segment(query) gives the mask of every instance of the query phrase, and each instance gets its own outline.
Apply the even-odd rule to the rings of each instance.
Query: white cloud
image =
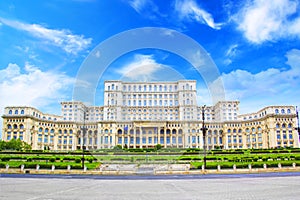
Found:
[[[226,65],[228,65],[232,63],[232,59],[236,56],[237,52],[238,45],[236,44],[232,44],[234,45],[231,45],[225,53],[225,57],[228,57],[226,58],[225,58],[223,63]]]
[[[123,77],[128,78],[134,80],[142,80],[146,81],[152,79],[153,74],[163,68],[163,66],[155,61],[152,57],[151,55],[144,55],[138,54],[134,56],[134,61],[124,66],[118,70],[118,73],[122,75]]]
[[[182,19],[193,20],[197,21],[198,23],[205,24],[214,29],[220,30],[222,24],[220,23],[215,23],[213,18],[211,14],[206,11],[198,6],[196,2],[192,0],[176,0],[175,5],[175,9],[178,13],[180,18]]]
[[[179,72],[175,69],[170,66],[158,63],[157,62],[153,57],[152,55],[148,55],[136,54],[134,57],[133,61],[123,66],[116,70],[117,73],[121,75],[120,80],[129,81],[171,81],[180,80],[184,79],[184,76]]]
[[[145,17],[147,17],[151,19],[155,19],[159,16],[161,16],[161,13],[160,13],[158,8],[156,4],[151,0],[130,0],[128,3],[136,12]]]
[[[46,106],[52,103],[56,103],[61,99],[65,98],[64,92],[68,90],[73,82],[73,79],[62,73],[51,71],[42,71],[38,68],[27,63],[22,70],[17,64],[10,63],[5,69],[0,70],[1,77],[0,78],[0,92],[1,96],[0,101],[0,112],[2,112],[5,106],[16,105],[22,105],[38,107]]]
[[[238,24],[238,29],[243,32],[246,38],[250,41],[257,44],[261,43],[265,41],[272,41],[280,38],[295,37],[299,37],[300,33],[300,17],[296,14],[299,13],[299,8],[298,1],[290,0],[254,0],[247,4],[233,17],[234,21]]]
[[[91,43],[92,39],[90,38],[86,38],[82,35],[76,35],[71,33],[71,31],[63,29],[63,30],[50,29],[42,26],[38,24],[30,24],[24,23],[14,20],[10,20],[2,18],[0,18],[1,23],[16,29],[28,32],[31,35],[42,40],[47,42],[49,45],[53,45],[59,47],[68,53],[75,54],[76,54],[81,51],[86,49]]]
[[[234,100],[240,100],[242,103],[242,105],[248,105],[248,107],[243,109],[246,111],[253,111],[254,108],[259,109],[266,105],[281,104],[300,105],[299,97],[300,93],[299,87],[300,83],[300,50],[294,49],[286,53],[287,62],[286,63],[291,68],[285,69],[280,69],[270,68],[264,71],[261,71],[255,74],[247,71],[238,69],[227,74],[222,74],[221,77],[225,86],[226,93],[227,99]]]

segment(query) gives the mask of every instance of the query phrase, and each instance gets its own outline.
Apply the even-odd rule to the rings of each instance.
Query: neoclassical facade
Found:
[[[207,132],[205,139],[206,149],[213,149],[217,148],[228,149],[295,147],[299,147],[299,135],[296,129],[297,125],[297,118],[295,106],[270,106],[263,108],[257,112],[239,115],[239,101],[221,101],[214,105],[203,107],[197,105],[196,81],[190,80],[184,80],[175,82],[138,82],[104,81],[104,106],[87,106],[83,103],[78,101],[61,102],[62,116],[43,113],[35,108],[11,106],[6,107],[3,116],[2,140],[20,139],[32,145],[32,149],[72,150],[84,148],[91,149],[112,148],[117,145],[126,146],[130,148],[151,148],[160,143],[165,148],[169,147],[184,148],[192,147],[203,148],[204,142],[202,130],[202,117],[204,111],[205,125]]]

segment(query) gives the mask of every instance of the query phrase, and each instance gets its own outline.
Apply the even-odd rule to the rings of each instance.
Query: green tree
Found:
[[[161,149],[162,149],[162,145],[160,144],[156,144],[155,147],[156,152],[157,151]]]

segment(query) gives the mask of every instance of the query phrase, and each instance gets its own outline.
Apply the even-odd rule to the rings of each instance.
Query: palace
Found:
[[[297,114],[294,106],[268,106],[256,112],[245,114],[239,114],[239,101],[221,101],[212,106],[197,106],[196,80],[181,80],[176,82],[139,82],[105,81],[104,86],[104,106],[88,106],[79,101],[61,102],[61,116],[43,113],[32,107],[10,106],[6,107],[3,116],[3,122],[2,139],[6,141],[18,138],[32,145],[32,149],[69,150],[73,150],[85,148],[90,150],[106,148],[112,148],[117,145],[127,146],[129,148],[151,148],[160,143],[165,148],[169,147],[184,148],[204,148],[204,139],[202,130],[203,116],[207,130],[205,139],[206,149],[213,149],[217,148],[228,149],[295,147],[299,147],[299,135],[297,129]]]

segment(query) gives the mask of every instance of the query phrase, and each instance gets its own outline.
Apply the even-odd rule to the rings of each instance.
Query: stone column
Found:
[[[133,127],[134,137],[134,148],[136,148],[136,136],[137,138],[136,133],[136,129],[137,128]]]

